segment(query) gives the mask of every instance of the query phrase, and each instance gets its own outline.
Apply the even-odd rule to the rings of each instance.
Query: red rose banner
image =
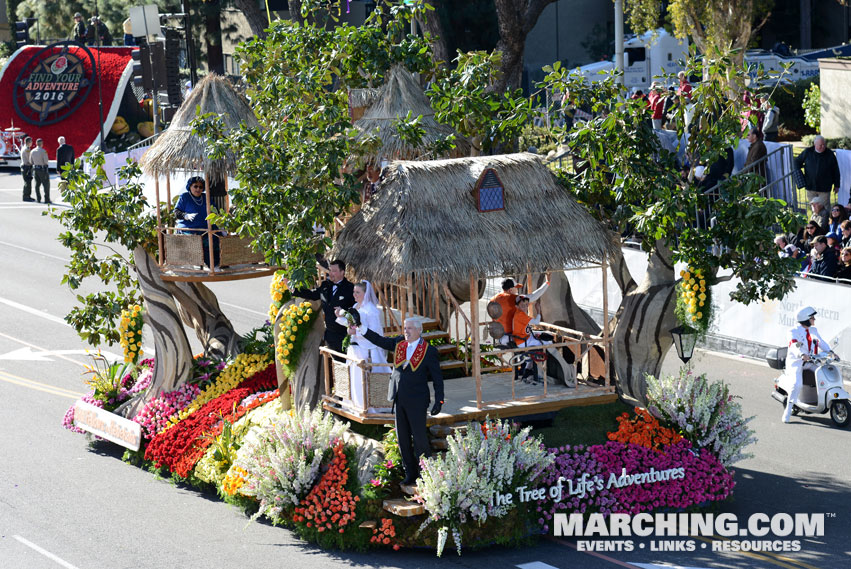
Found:
[[[99,115],[98,80],[100,85],[105,135],[109,133],[109,129],[117,114],[122,95],[132,75],[131,47],[119,47],[89,48],[94,57],[98,72],[93,76],[94,84],[84,101],[71,113],[53,124],[37,125],[25,121],[16,110],[14,103],[15,83],[25,66],[29,72],[33,65],[28,65],[33,57],[45,48],[41,46],[27,46],[17,51],[10,59],[0,75],[0,98],[9,104],[0,105],[0,130],[4,131],[13,125],[34,139],[42,138],[50,159],[55,159],[58,136],[64,136],[78,157],[99,144]],[[84,49],[75,46],[67,48],[70,54],[77,56],[86,73],[91,75],[91,61]],[[65,62],[62,57],[53,59],[50,72],[62,72],[60,64]],[[63,48],[55,47],[45,52],[44,57],[56,56]]]

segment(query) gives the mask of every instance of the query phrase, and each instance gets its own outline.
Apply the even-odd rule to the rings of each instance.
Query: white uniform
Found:
[[[797,402],[803,379],[803,372],[805,365],[811,370],[811,364],[803,362],[802,356],[806,355],[810,356],[822,353],[828,353],[832,351],[828,342],[822,338],[815,327],[806,327],[800,325],[791,329],[786,362],[787,374],[795,373],[795,382],[787,398],[786,408],[782,418],[785,423],[790,421],[793,407]]]

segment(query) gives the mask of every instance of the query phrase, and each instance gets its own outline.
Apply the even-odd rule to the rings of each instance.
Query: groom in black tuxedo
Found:
[[[444,402],[443,380],[437,349],[421,338],[422,322],[415,319],[406,319],[404,323],[404,337],[399,336],[386,338],[363,326],[357,332],[377,346],[394,354],[391,381],[397,381],[396,396],[394,400],[395,414],[395,423],[401,455],[406,475],[402,485],[409,485],[415,482],[419,474],[419,457],[423,455],[430,456],[430,451],[426,428],[426,413],[430,400],[428,384],[429,379],[434,383],[435,401],[430,415],[438,415]]]
[[[336,352],[343,352],[342,345],[347,332],[346,327],[336,323],[335,308],[349,309],[355,304],[353,293],[353,284],[344,277],[346,265],[343,260],[333,260],[328,267],[328,278],[317,288],[312,290],[300,289],[293,292],[294,296],[311,300],[321,300],[324,314],[325,324],[324,340],[327,346]]]

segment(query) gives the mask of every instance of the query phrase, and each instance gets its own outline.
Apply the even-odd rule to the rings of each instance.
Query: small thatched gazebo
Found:
[[[471,142],[456,132],[451,127],[435,121],[435,113],[415,76],[402,66],[397,64],[390,69],[385,77],[385,84],[375,93],[372,89],[354,90],[350,93],[350,105],[355,108],[367,101],[373,101],[361,118],[355,120],[354,125],[360,132],[356,140],[360,141],[376,134],[381,140],[381,145],[374,155],[367,157],[369,162],[378,163],[382,158],[390,160],[414,160],[423,156],[425,152],[424,147],[439,139],[454,133],[456,146],[450,157],[470,156]],[[412,147],[401,139],[393,125],[394,122],[407,116],[409,110],[414,117],[422,115],[421,126],[426,132],[422,140],[423,147]]]
[[[199,115],[210,113],[218,115],[224,123],[225,132],[244,126],[259,127],[258,120],[245,98],[226,79],[212,73],[200,81],[177,111],[170,125],[144,154],[140,162],[143,172],[155,178],[156,202],[160,203],[159,178],[166,177],[166,202],[171,203],[171,175],[178,170],[201,172],[205,179],[207,212],[211,211],[211,198],[222,211],[228,211],[227,186],[228,176],[236,171],[237,156],[230,151],[222,158],[214,159],[208,156],[203,138],[192,133],[192,121]],[[229,280],[269,275],[274,269],[264,264],[264,255],[251,250],[248,241],[233,235],[225,236],[215,231],[208,220],[206,230],[191,234],[164,227],[157,207],[159,258],[164,280],[196,281],[209,280]],[[210,262],[210,252],[215,250],[220,262]],[[220,269],[216,264],[228,269]]]
[[[412,278],[421,277],[436,283],[470,282],[470,322],[472,374],[476,379],[478,409],[482,409],[479,335],[478,280],[489,276],[540,273],[591,264],[600,266],[603,272],[604,318],[606,314],[606,259],[616,248],[615,236],[589,214],[559,182],[536,154],[518,154],[426,161],[395,161],[386,168],[384,179],[375,195],[348,223],[339,234],[331,256],[345,260],[359,276],[379,283],[397,283],[400,288],[412,290]],[[607,369],[609,348],[608,326],[604,322],[603,335],[597,343],[603,347]],[[403,300],[402,316],[408,313]]]
[[[192,134],[191,122],[199,115],[213,113],[221,117],[226,131],[233,130],[243,124],[249,127],[259,126],[256,116],[244,97],[238,93],[228,80],[215,74],[210,74],[200,81],[177,111],[168,129],[160,135],[143,156],[140,165],[144,172],[153,177],[167,176],[177,170],[187,170],[202,171],[209,182],[224,182],[236,169],[236,156],[230,153],[221,159],[211,159],[207,154],[204,141],[201,137]]]

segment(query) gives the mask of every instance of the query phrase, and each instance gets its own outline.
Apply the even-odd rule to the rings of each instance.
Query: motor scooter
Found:
[[[803,371],[803,380],[797,403],[792,410],[792,415],[807,414],[820,414],[829,413],[832,421],[838,427],[846,427],[851,421],[851,396],[844,388],[841,372],[834,363],[833,357],[825,353],[811,356],[811,363],[816,369],[809,369],[808,365]],[[788,371],[775,379],[772,397],[785,406],[788,395],[794,385],[795,374]],[[788,348],[770,349],[766,356],[766,360],[773,369],[785,370]]]

